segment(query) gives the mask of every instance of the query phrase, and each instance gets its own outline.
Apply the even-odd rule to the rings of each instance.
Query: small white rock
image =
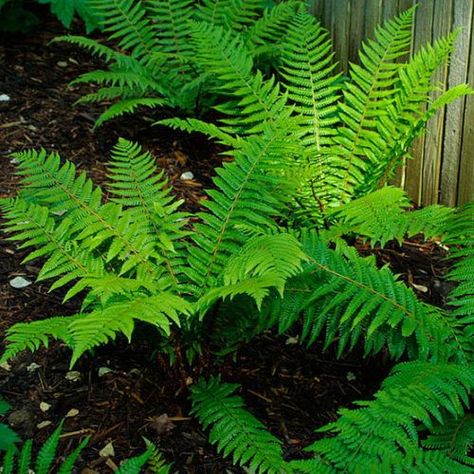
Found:
[[[192,172],[188,171],[183,173],[182,173],[180,177],[181,180],[192,180],[194,178],[194,174]]]
[[[101,377],[105,376],[107,374],[112,372],[112,370],[110,368],[106,367],[100,367],[98,370],[98,376]]]
[[[412,286],[419,291],[423,293],[427,293],[428,292],[428,288],[424,285],[420,285],[418,284],[412,283]]]
[[[41,402],[40,405],[40,410],[44,412],[47,412],[51,407],[51,405],[45,402]]]
[[[349,371],[346,376],[346,379],[349,381],[355,381],[357,377],[356,376],[354,373]]]
[[[2,362],[4,363],[0,364],[0,368],[6,371],[11,371],[11,365],[7,362]]]
[[[32,283],[32,282],[22,277],[16,277],[11,280],[10,279],[10,284],[13,288],[20,289],[30,286]]]
[[[70,381],[75,382],[80,380],[82,376],[80,372],[78,371],[70,371],[66,373],[65,378],[66,380]]]
[[[15,164],[15,165],[19,163],[19,160],[15,158],[12,158],[10,161],[11,164]]]
[[[65,416],[67,418],[71,418],[77,416],[79,414],[79,410],[78,410],[74,408],[70,410],[69,410]]]
[[[298,337],[288,337],[286,341],[285,342],[286,345],[293,345],[298,344]]]
[[[27,371],[31,373],[34,372],[42,366],[34,362],[27,366],[26,369]]]
[[[110,442],[101,450],[99,451],[99,455],[104,458],[112,457],[116,455],[115,454],[114,448],[112,442]]]
[[[52,424],[52,422],[48,420],[44,420],[46,421],[43,421],[38,424],[37,425],[37,429],[42,429]]]
[[[0,94],[0,102],[6,102],[10,101],[10,96],[9,96],[6,94]]]

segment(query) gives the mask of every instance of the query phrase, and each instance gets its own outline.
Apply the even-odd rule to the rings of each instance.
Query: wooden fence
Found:
[[[410,7],[415,3],[418,5],[414,30],[412,50],[416,52],[420,45],[433,41],[458,27],[462,28],[449,66],[437,71],[434,82],[452,86],[464,82],[474,87],[474,0],[309,0],[311,11],[332,34],[336,51],[336,56],[343,70],[347,70],[348,61],[357,61],[357,52],[362,41],[368,37],[372,37],[376,25]],[[430,121],[427,134],[415,143],[413,151],[414,160],[409,160],[399,177],[399,181],[405,188],[414,201],[421,204],[441,203],[447,205],[458,205],[474,199],[474,95],[451,104]]]

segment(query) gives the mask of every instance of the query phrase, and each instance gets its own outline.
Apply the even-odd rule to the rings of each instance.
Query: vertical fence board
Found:
[[[364,10],[360,6],[360,1],[356,0],[350,0],[350,6],[351,16],[349,26],[349,56],[348,61],[356,61],[360,47],[365,36],[364,31]]]
[[[458,100],[449,106],[446,113],[444,150],[441,184],[442,189],[441,196],[441,203],[448,205],[455,205],[457,202],[457,186],[459,175],[459,170],[465,105],[466,100]],[[469,50],[469,32],[471,25],[471,21],[473,10],[472,2],[466,2],[463,0],[455,0],[454,9],[454,15],[453,28],[462,27],[463,31],[458,37],[455,50],[453,54],[449,71],[448,82],[449,87],[465,82],[467,78]]]
[[[424,156],[425,136],[421,136],[415,141],[412,154],[413,158],[408,160],[406,167],[406,179],[405,188],[410,196],[417,204],[421,204],[421,198]],[[419,4],[416,13],[413,50],[415,55],[420,47],[432,40],[433,7],[434,8],[433,0],[423,2]]]
[[[344,1],[335,2],[335,4],[332,9],[332,22],[334,30],[334,46],[337,59],[339,57],[340,67],[343,71],[347,71],[349,56],[349,33],[350,29],[351,7],[350,2]]]
[[[437,203],[439,198],[439,187],[441,164],[443,148],[444,126],[445,109],[438,112],[429,122],[425,139],[424,150],[424,157],[422,175],[422,183],[421,204],[426,205]],[[434,0],[433,20],[432,29],[432,41],[436,41],[439,37],[446,36],[451,30],[452,0]],[[448,77],[448,67],[446,65],[439,68],[432,77],[432,84],[446,84]],[[442,91],[438,89],[431,94],[431,100],[434,100],[441,95]]]
[[[470,96],[466,99],[465,106],[465,110],[463,124],[463,129],[459,176],[458,183],[458,193],[457,200],[458,204],[462,204],[474,200],[474,96]],[[467,80],[468,83],[474,86],[474,59],[471,55],[471,59],[469,63],[469,70]],[[470,31],[469,30],[471,53],[474,52],[474,14],[473,14]]]

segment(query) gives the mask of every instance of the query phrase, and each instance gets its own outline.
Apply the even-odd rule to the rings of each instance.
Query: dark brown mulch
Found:
[[[129,347],[122,341],[84,357],[74,369],[79,374],[70,374],[68,367],[69,353],[59,344],[32,354],[22,354],[8,370],[0,368],[0,392],[13,406],[8,419],[24,438],[32,436],[38,442],[44,441],[59,421],[68,414],[76,414],[66,419],[60,452],[67,455],[87,433],[93,436],[80,465],[101,473],[112,472],[113,464],[144,449],[143,435],[157,443],[168,461],[173,461],[179,473],[210,473],[241,472],[218,455],[195,420],[189,418],[188,392],[184,382],[192,383],[197,374],[191,371],[183,376],[182,372],[169,368],[155,352],[153,344],[139,339]],[[28,35],[4,37],[0,50],[0,93],[9,94],[11,101],[0,104],[0,197],[14,195],[17,185],[9,155],[13,151],[39,146],[58,151],[92,176],[97,184],[104,183],[107,155],[119,136],[135,140],[154,153],[189,210],[196,210],[220,157],[202,138],[184,136],[166,129],[149,126],[157,117],[135,116],[115,120],[94,131],[92,124],[102,109],[96,106],[73,106],[87,88],[69,90],[66,85],[79,74],[97,66],[88,55],[71,46],[48,42],[65,31],[49,17],[36,32]],[[242,384],[241,393],[251,409],[282,440],[287,456],[300,457],[303,449],[315,438],[314,429],[335,419],[338,407],[350,406],[353,400],[369,398],[391,366],[382,358],[363,360],[359,353],[340,360],[315,348],[308,351],[294,344],[292,338],[267,333],[241,348],[234,361],[230,356],[220,366],[223,380]],[[36,283],[22,290],[13,289],[8,282],[18,274],[33,281],[38,271],[36,263],[22,265],[23,252],[2,237],[0,241],[0,336],[15,322],[34,320],[54,315],[68,315],[77,311],[79,302],[74,300],[62,305],[60,292],[48,293],[48,284]],[[376,253],[380,263],[388,263],[427,300],[443,304],[446,290],[440,282],[440,274],[444,271],[443,252],[437,245],[414,240],[400,248],[395,245]],[[98,454],[111,441],[116,454],[107,461]],[[196,178],[191,181],[179,180],[183,171],[192,171]],[[216,368],[205,363],[201,368],[203,373],[215,372]]]

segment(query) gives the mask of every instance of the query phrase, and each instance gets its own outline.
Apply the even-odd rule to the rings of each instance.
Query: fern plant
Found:
[[[32,453],[33,449],[33,444],[32,440],[26,441],[23,445],[20,452],[17,452],[16,448],[12,447],[7,450],[3,459],[2,470],[2,474],[27,474],[33,467],[36,474],[47,474],[55,463],[57,455],[57,450],[62,430],[62,422],[40,448],[33,465]],[[60,474],[71,474],[76,463],[81,453],[88,443],[89,439],[87,436],[61,463],[57,472]]]
[[[155,0],[151,2],[142,2],[135,0],[90,0],[93,10],[103,19],[102,26],[111,39],[117,41],[118,51],[89,38],[69,35],[57,39],[81,46],[103,59],[108,65],[108,70],[99,70],[84,74],[75,80],[72,84],[93,83],[100,87],[97,91],[83,97],[79,102],[113,102],[97,121],[97,126],[110,119],[133,111],[139,106],[150,107],[162,106],[186,113],[202,113],[216,100],[213,81],[195,60],[191,36],[194,21],[220,28],[225,28],[230,36],[235,35],[244,38],[246,45],[253,56],[261,62],[273,52],[281,39],[281,33],[295,8],[299,4],[298,0],[291,0],[277,5],[259,0],[208,0],[198,3],[187,0]]]
[[[56,474],[72,474],[75,470],[75,466],[89,441],[90,437],[84,438],[76,448],[65,458],[60,456],[58,450],[63,424],[62,422],[39,449],[35,461],[33,457],[33,442],[31,439],[26,441],[19,451],[12,445],[6,451],[4,457],[0,460],[0,464],[3,474],[27,474],[33,470],[37,474],[48,474],[51,470],[53,466],[57,467]],[[115,472],[119,474],[140,474],[145,466],[149,466],[153,474],[170,474],[171,465],[165,462],[161,454],[153,444],[147,441],[147,449],[141,455],[125,460]]]
[[[243,408],[244,403],[241,397],[235,396],[236,384],[221,383],[220,378],[201,379],[192,389],[193,410],[205,429],[210,428],[210,441],[218,444],[218,450],[227,456],[232,456],[235,464],[248,467],[251,472],[270,473],[327,473],[350,472],[355,474],[365,472],[378,473],[447,472],[466,473],[471,472],[472,458],[468,457],[469,446],[472,441],[472,430],[463,417],[469,394],[474,387],[474,372],[468,366],[448,364],[434,364],[423,362],[409,362],[397,365],[371,401],[357,402],[360,408],[350,410],[341,408],[337,421],[321,428],[317,432],[334,434],[315,442],[306,449],[314,455],[313,459],[288,462],[284,460],[280,441],[269,433],[256,418]],[[453,448],[450,444],[449,433],[461,425],[465,429],[453,438],[460,437]],[[422,440],[426,432],[432,432],[426,442]],[[447,425],[440,428],[441,423],[450,421]]]
[[[102,202],[103,192],[82,173],[77,176],[72,162],[61,163],[56,153],[28,151],[15,154],[23,184],[19,197],[1,201],[11,239],[22,242],[21,248],[35,247],[25,261],[42,257],[45,262],[38,276],[39,280],[54,279],[52,290],[68,285],[65,300],[80,293],[84,296],[82,311],[75,315],[17,324],[7,331],[7,349],[1,360],[7,360],[26,348],[34,350],[51,339],[59,339],[73,349],[72,364],[85,352],[122,334],[130,340],[136,321],[152,324],[165,340],[174,332],[194,334],[219,308],[219,301],[249,296],[265,321],[260,327],[276,324],[284,332],[302,316],[305,322],[303,334],[310,344],[325,329],[327,346],[337,339],[340,351],[353,346],[364,336],[367,352],[377,352],[386,346],[396,359],[406,352],[417,357],[441,360],[464,357],[463,325],[449,314],[423,303],[387,269],[377,270],[371,261],[352,254],[344,255],[327,247],[327,240],[313,232],[296,233],[277,226],[276,217],[284,220],[291,198],[298,186],[298,176],[294,175],[292,155],[298,153],[287,141],[293,129],[288,118],[259,134],[240,141],[232,163],[227,163],[216,172],[215,189],[208,191],[209,199],[203,202],[207,212],[201,212],[191,234],[185,227],[188,217],[178,210],[180,203],[171,197],[162,172],[158,173],[151,156],[132,143],[121,139],[113,151],[109,169],[108,202]]]
[[[405,357],[415,360],[406,370],[399,368],[391,380],[401,380],[397,386],[387,382],[386,390],[408,384],[413,374],[425,374],[428,378],[423,382],[433,395],[400,404],[410,412],[402,413],[430,428],[431,415],[442,422],[444,409],[454,418],[460,417],[472,386],[471,319],[456,311],[448,312],[423,303],[387,268],[378,269],[372,258],[363,258],[347,245],[332,247],[326,235],[313,230],[287,228],[292,200],[299,187],[300,173],[295,175],[294,158],[299,152],[292,138],[299,124],[286,116],[265,126],[261,133],[237,139],[233,160],[219,168],[204,208],[190,228],[187,215],[179,210],[180,202],[173,198],[163,173],[157,170],[153,157],[131,142],[120,140],[113,151],[109,166],[108,201],[103,198],[104,193],[70,162],[62,163],[57,154],[31,150],[15,154],[22,186],[17,198],[1,200],[9,238],[32,250],[25,260],[44,259],[38,279],[54,279],[52,290],[67,285],[66,299],[80,294],[84,297],[81,311],[75,315],[16,324],[7,331],[4,362],[26,348],[33,350],[55,338],[72,348],[72,366],[83,353],[122,334],[131,339],[136,322],[152,325],[163,339],[180,351],[187,350],[191,360],[213,323],[230,331],[239,324],[245,337],[255,336],[256,330],[276,326],[281,333],[302,320],[302,341],[312,344],[323,333],[325,346],[336,344],[339,354],[361,343],[367,354],[386,351],[396,360]],[[269,457],[242,451],[234,438],[240,424],[230,424],[222,415],[232,410],[245,418],[239,400],[225,401],[234,388],[220,390],[214,380],[214,402],[209,404],[203,399],[203,409],[210,410],[206,423],[216,424],[212,439],[229,445],[239,463],[250,461],[259,472],[272,472],[274,456],[279,452],[279,443],[266,435],[261,425],[249,419],[247,437],[274,453]],[[443,452],[411,453],[409,439],[405,448],[409,469],[449,465],[453,472],[467,472]],[[460,239],[470,231],[464,220],[473,216],[460,211],[444,214],[448,223],[454,218],[453,238]],[[468,301],[473,288],[465,285],[455,299]],[[238,301],[240,311],[227,312],[222,302]],[[330,456],[317,444],[319,456],[333,463]],[[390,395],[387,407],[395,409],[396,395]],[[343,218],[352,223],[354,209],[349,209]],[[401,460],[402,453],[393,453],[391,460]],[[408,427],[408,439],[417,432]],[[192,347],[180,347],[187,341],[192,341]],[[464,274],[463,270],[454,276],[459,280]],[[213,404],[223,408],[212,412]],[[434,412],[432,402],[441,408]],[[397,424],[397,417],[386,422]],[[401,426],[412,426],[402,419]],[[414,393],[423,394],[426,387]]]

